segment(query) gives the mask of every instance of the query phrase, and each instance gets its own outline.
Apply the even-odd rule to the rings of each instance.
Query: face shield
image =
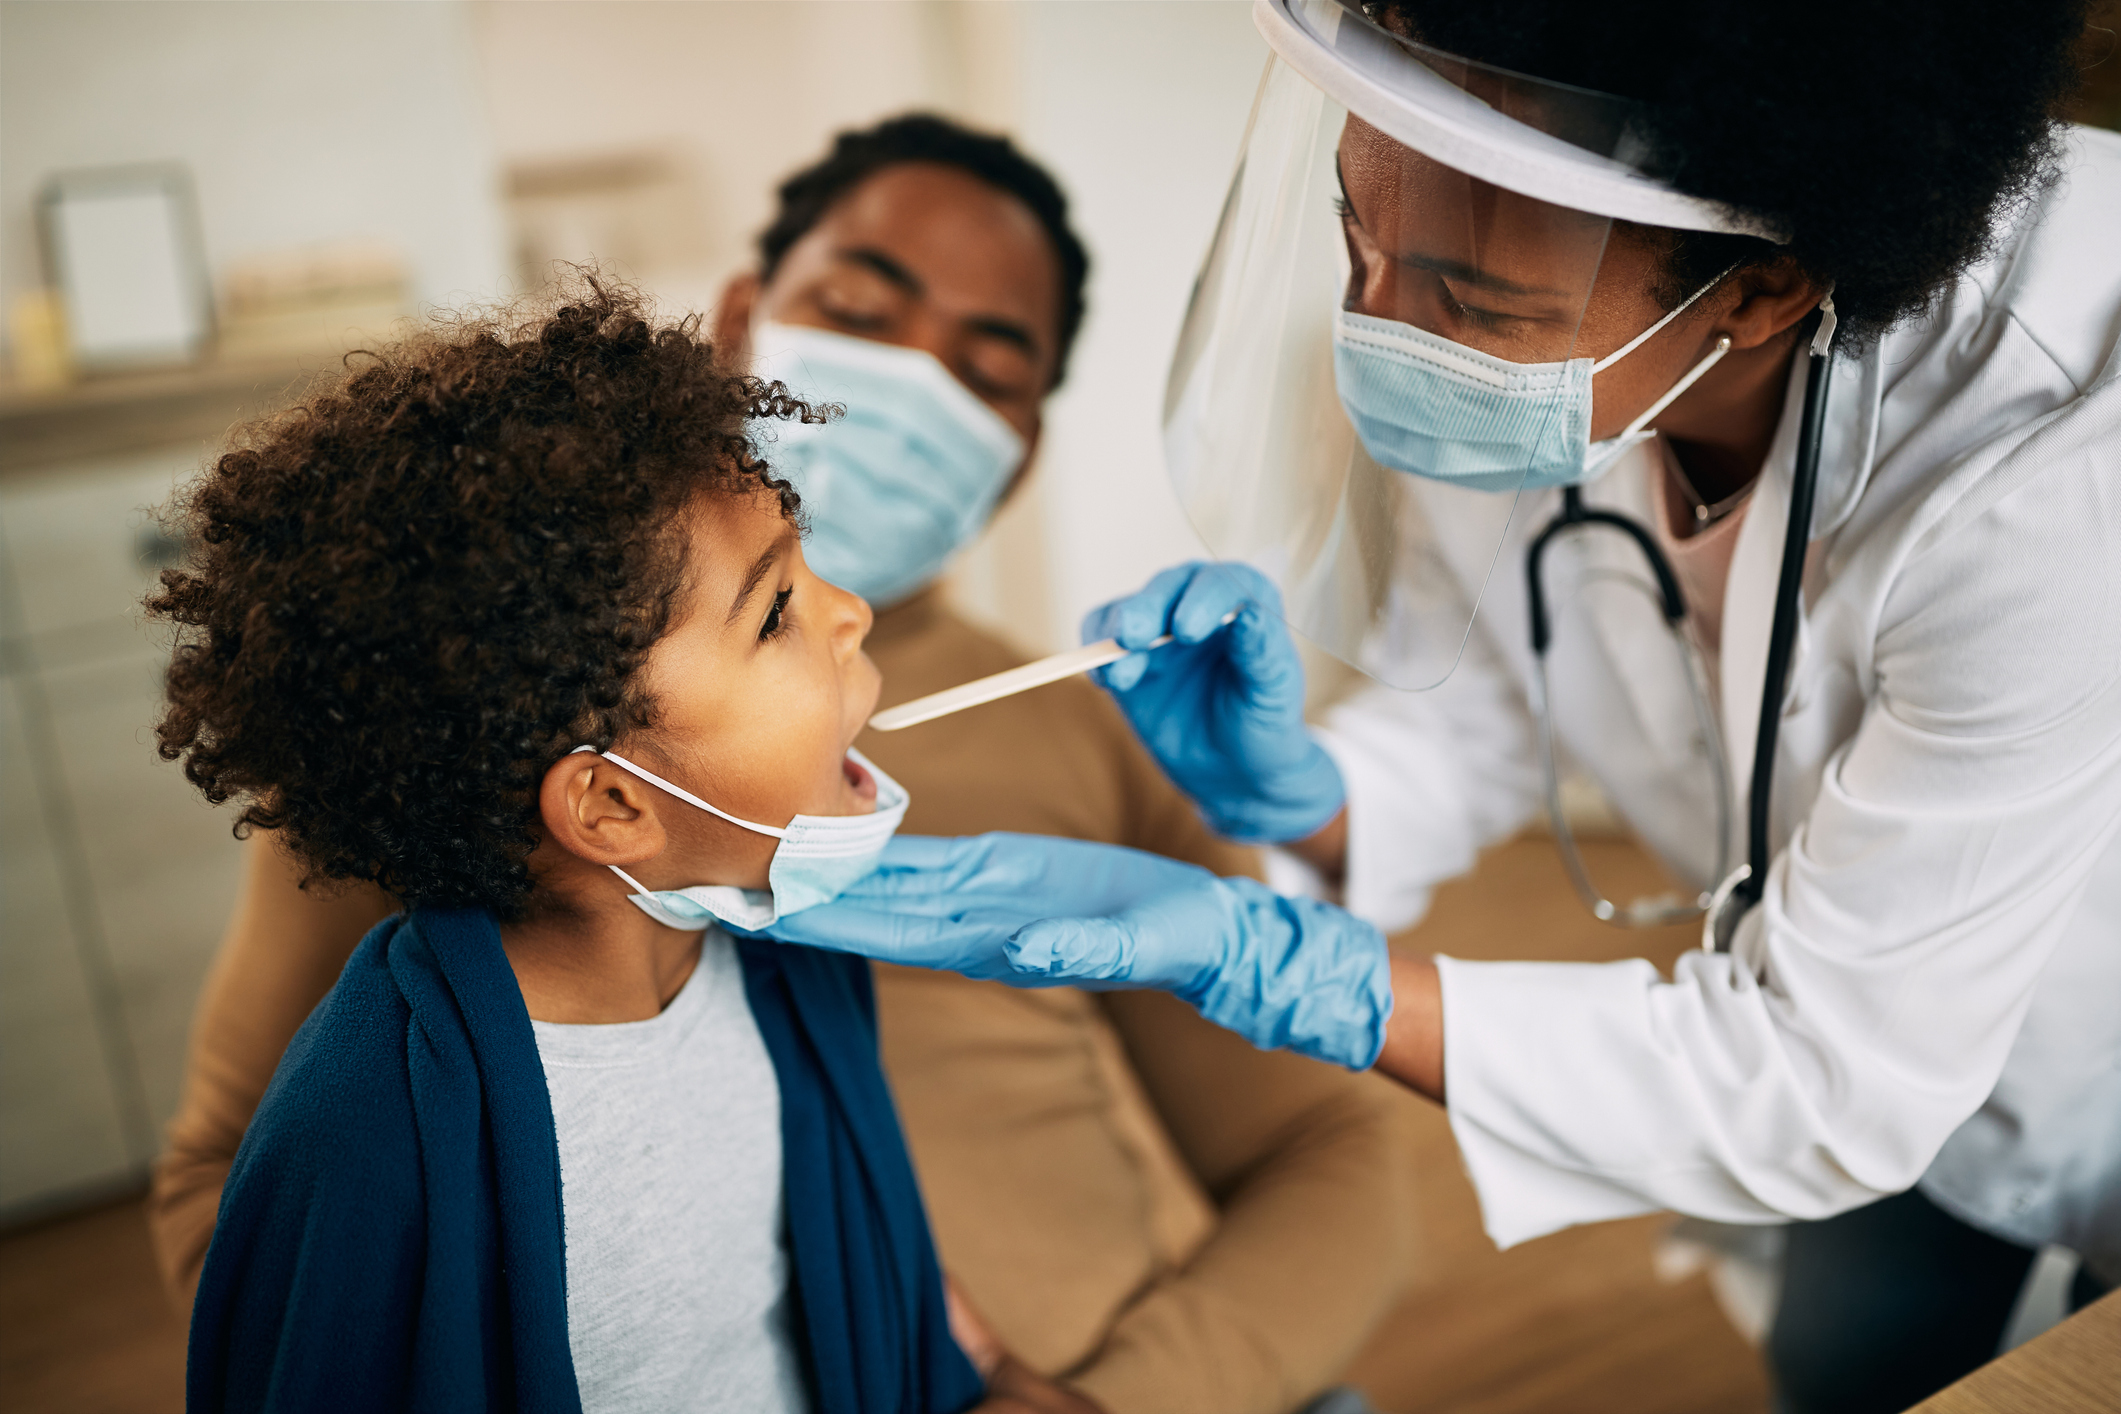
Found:
[[[1592,376],[1658,329],[1586,329],[1613,222],[1761,234],[1740,215],[1669,189],[1630,161],[1641,140],[1633,103],[1472,63],[1393,35],[1341,0],[1255,0],[1255,19],[1273,51],[1251,117],[1236,174],[1184,322],[1165,398],[1168,470],[1191,521],[1216,556],[1252,563],[1280,586],[1290,627],[1336,656],[1396,688],[1427,689],[1450,674],[1524,493],[1586,480],[1626,443],[1592,443]]]

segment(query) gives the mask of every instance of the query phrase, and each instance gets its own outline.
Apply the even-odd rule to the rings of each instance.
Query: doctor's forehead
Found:
[[[858,270],[886,281],[908,297],[933,305],[937,312],[957,319],[992,320],[1019,327],[1033,340],[1039,358],[1050,361],[1057,350],[1061,265],[1037,216],[1016,197],[960,169],[937,163],[913,161],[882,168],[850,190],[792,247],[768,284],[778,286],[814,280],[837,268]]]

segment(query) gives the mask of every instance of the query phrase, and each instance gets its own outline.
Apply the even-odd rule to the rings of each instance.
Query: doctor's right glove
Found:
[[[1202,868],[1123,847],[1048,837],[998,833],[953,839],[901,836],[888,845],[878,869],[834,900],[781,918],[765,931],[778,940],[1028,987],[1060,985],[1165,990],[1194,1006],[1203,1016],[1266,1049],[1287,1049],[1357,1070],[1369,1068],[1381,1049],[1393,1001],[1386,944],[1378,929],[1328,904],[1279,896],[1250,879],[1218,877]]]
[[[1332,821],[1345,803],[1345,787],[1331,757],[1311,738],[1304,720],[1304,676],[1296,648],[1281,617],[1280,593],[1269,579],[1243,563],[1196,562],[1160,572],[1142,590],[1093,610],[1083,622],[1085,643],[1111,637],[1134,653],[1092,674],[1116,700],[1137,734],[1173,781],[1196,802],[1213,828],[1229,839],[1250,844],[1284,844],[1305,838]],[[1149,652],[1152,641],[1168,633],[1174,642]]]

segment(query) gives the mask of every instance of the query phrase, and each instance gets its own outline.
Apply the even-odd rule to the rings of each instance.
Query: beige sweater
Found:
[[[1292,1408],[1331,1382],[1388,1309],[1405,1273],[1411,1240],[1402,1193],[1405,1110],[1378,1080],[1250,1047],[1162,994],[1020,991],[946,974],[877,967],[882,1047],[945,1266],[1009,1348],[1042,1372],[1063,1376],[1113,1414],[1267,1414]],[[1257,869],[1249,854],[1212,836],[1097,689],[1077,679],[894,735],[865,734],[858,745],[911,791],[906,831],[944,835],[1011,829],[1122,843],[1239,874]],[[212,1232],[221,1183],[282,1049],[387,901],[367,889],[324,900],[298,890],[275,850],[254,846],[245,895],[202,995],[183,1100],[156,1176],[150,1211],[158,1253],[173,1293],[188,1303]],[[933,592],[879,616],[868,648],[884,672],[886,706],[1014,665],[1018,655],[946,612]]]

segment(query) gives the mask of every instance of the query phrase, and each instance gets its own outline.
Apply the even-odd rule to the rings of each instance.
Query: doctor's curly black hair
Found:
[[[761,461],[747,431],[748,419],[820,417],[778,385],[720,372],[695,319],[661,324],[632,292],[587,274],[552,307],[440,321],[410,340],[348,361],[358,365],[289,411],[246,427],[180,502],[177,527],[196,549],[185,567],[165,570],[147,609],[177,628],[158,746],[212,802],[242,801],[237,830],[272,829],[313,878],[371,881],[410,904],[486,907],[511,918],[528,902],[537,786],[550,763],[581,742],[604,746],[654,715],[635,673],[668,625],[684,571],[683,511],[699,496],[777,495],[782,514],[797,516],[797,495]]]
[[[1645,102],[1652,170],[1681,189],[1766,218],[1793,236],[1786,248],[1748,237],[1667,233],[1667,308],[1735,263],[1764,261],[1785,253],[1817,281],[1832,281],[1845,338],[1860,344],[1925,309],[1951,280],[1986,253],[2008,217],[2037,195],[2054,170],[2060,142],[2053,114],[2078,77],[2071,53],[2086,23],[2083,0],[1685,0],[1592,4],[1579,0],[1379,0],[1364,7],[1381,23],[1446,51],[1522,73]]]

